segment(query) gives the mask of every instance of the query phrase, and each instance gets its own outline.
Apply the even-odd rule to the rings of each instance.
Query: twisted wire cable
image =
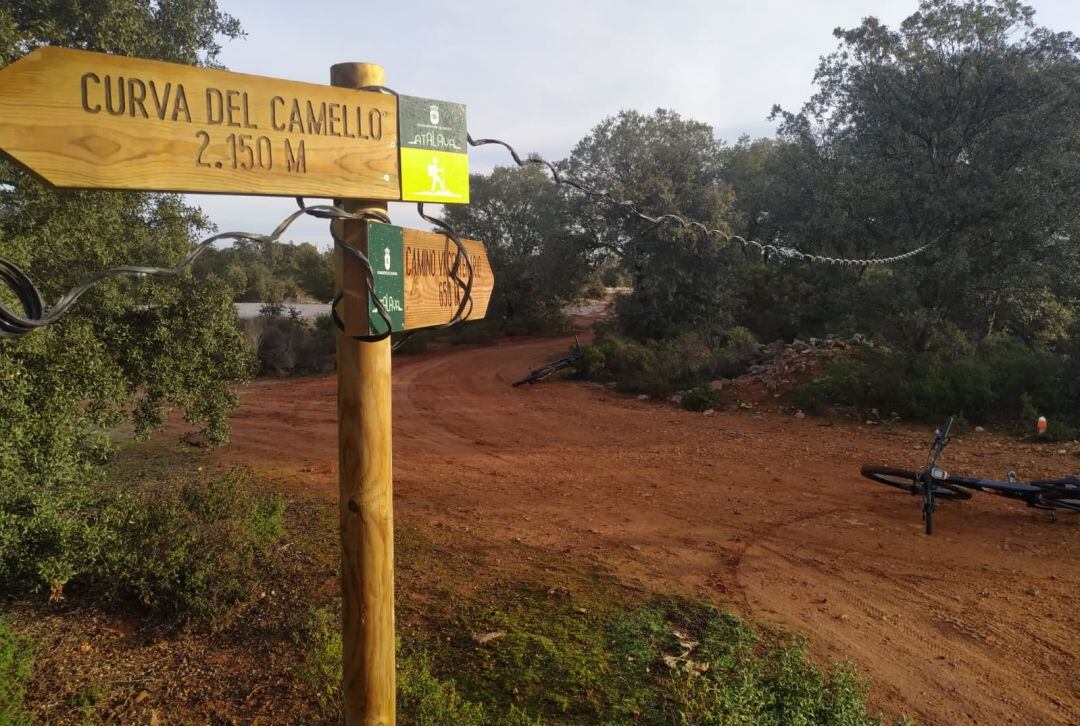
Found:
[[[392,321],[382,302],[374,292],[374,274],[369,258],[362,252],[339,237],[332,222],[336,219],[362,221],[377,221],[386,224],[390,224],[389,214],[380,210],[366,210],[356,213],[351,213],[332,205],[319,205],[305,206],[303,198],[298,197],[297,202],[301,209],[311,216],[331,221],[330,229],[334,245],[360,261],[364,274],[370,301],[386,327],[384,331],[366,335],[348,336],[363,342],[377,342],[391,335],[392,331]],[[344,290],[337,293],[331,302],[331,318],[338,329],[344,331],[346,327],[337,312],[338,306],[344,296]]]
[[[453,263],[448,272],[455,284],[461,291],[461,298],[454,314],[448,322],[438,327],[449,327],[471,316],[474,304],[472,296],[472,290],[474,278],[474,266],[470,255],[458,234],[448,222],[428,215],[424,211],[424,203],[420,201],[417,205],[418,214],[421,218],[440,229],[447,238],[448,242],[453,242],[456,247],[456,252]],[[467,277],[463,279],[459,273],[463,263],[467,273]],[[447,254],[444,259],[448,258]]]
[[[288,216],[268,235],[243,232],[226,232],[213,235],[199,242],[175,267],[123,266],[96,272],[65,294],[51,307],[47,308],[39,291],[26,273],[10,261],[0,257],[0,281],[12,291],[24,311],[21,315],[0,302],[0,339],[20,337],[54,322],[66,313],[76,301],[98,282],[117,276],[178,276],[212,245],[223,240],[268,243],[277,241],[296,219],[304,215],[331,220],[377,221],[389,223],[389,217],[384,213],[370,211],[351,213],[332,205],[305,205],[303,198],[297,198],[299,209]],[[469,146],[497,145],[505,148],[518,166],[539,165],[547,169],[555,183],[573,188],[591,198],[599,199],[653,225],[675,224],[727,243],[793,260],[855,268],[898,263],[919,255],[940,242],[946,234],[940,234],[922,245],[903,253],[886,257],[848,258],[808,253],[786,245],[763,242],[734,235],[673,213],[654,216],[643,212],[630,200],[616,198],[610,192],[595,189],[559,171],[556,165],[534,154],[524,158],[506,141],[487,138],[475,139],[467,133]],[[447,327],[469,317],[473,309],[472,291],[474,271],[473,263],[458,234],[446,221],[425,214],[423,203],[417,203],[418,212],[421,217],[444,232],[457,249],[449,275],[463,295],[450,321],[439,327]],[[391,334],[391,320],[383,304],[374,293],[374,274],[369,260],[361,251],[339,238],[330,225],[335,245],[361,262],[367,280],[371,303],[386,327],[384,331],[365,336],[351,336],[358,340],[371,342],[384,339]],[[331,315],[339,329],[345,328],[336,311],[343,295],[339,292],[331,303]],[[384,86],[370,86],[363,89],[398,96],[396,92]]]
[[[70,310],[71,306],[98,282],[114,277],[178,276],[186,269],[209,247],[224,240],[269,243],[278,241],[287,229],[299,218],[305,215],[326,219],[390,221],[386,215],[368,211],[353,213],[332,205],[305,205],[303,198],[297,198],[298,209],[290,214],[269,234],[242,232],[222,232],[203,239],[174,267],[142,266],[123,266],[95,272],[65,294],[52,307],[47,307],[42,296],[28,275],[11,261],[0,257],[0,282],[7,286],[18,300],[22,308],[22,315],[0,302],[0,339],[18,338],[54,322]],[[373,274],[369,260],[361,251],[337,237],[335,232],[333,243],[360,260],[366,272],[372,304],[386,326],[386,331],[370,336],[358,336],[361,341],[381,340],[390,334],[391,319],[382,303],[373,293]],[[340,329],[342,323],[335,310],[341,296],[340,293],[332,304],[332,316]]]
[[[631,201],[617,198],[607,191],[594,189],[579,181],[560,172],[556,165],[535,154],[522,158],[513,146],[503,140],[486,138],[474,139],[470,134],[466,137],[470,146],[496,145],[505,148],[518,166],[537,165],[546,168],[555,183],[573,188],[591,198],[599,199],[653,225],[674,223],[684,228],[695,230],[706,237],[715,237],[728,244],[737,243],[744,249],[755,249],[760,253],[771,253],[781,258],[814,263],[856,268],[893,264],[915,257],[940,242],[946,234],[940,234],[918,247],[903,253],[886,257],[854,258],[835,257],[804,252],[793,247],[747,239],[740,235],[734,235],[673,213],[654,216],[644,213]]]
[[[473,310],[472,292],[474,269],[470,255],[456,231],[444,220],[432,217],[424,212],[424,202],[417,202],[418,215],[430,224],[440,229],[458,250],[448,274],[462,293],[462,297],[454,314],[448,322],[436,327],[439,329],[449,327],[469,317]],[[362,91],[374,92],[399,97],[399,93],[392,88],[382,85],[366,85],[358,89]],[[460,274],[463,261],[468,276],[463,279]],[[403,338],[395,347],[404,343]]]

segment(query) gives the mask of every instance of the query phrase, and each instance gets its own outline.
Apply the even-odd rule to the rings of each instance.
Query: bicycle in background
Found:
[[[1060,509],[1080,511],[1080,477],[1070,476],[1054,479],[1025,482],[1017,481],[1015,472],[1009,471],[1004,481],[951,474],[938,466],[938,460],[949,442],[953,418],[950,417],[943,428],[937,430],[931,447],[927,466],[919,471],[904,470],[886,466],[867,464],[861,468],[862,475],[876,482],[897,488],[922,497],[922,513],[926,534],[933,534],[933,515],[938,499],[947,500],[969,499],[974,491],[978,491],[1024,502],[1029,507],[1050,511],[1051,519],[1056,519],[1056,511]]]
[[[575,343],[571,351],[570,355],[560,358],[540,368],[534,370],[527,376],[512,383],[512,387],[517,387],[526,384],[532,385],[548,377],[559,370],[573,366],[576,362],[582,358],[584,354],[576,335],[575,337]]]

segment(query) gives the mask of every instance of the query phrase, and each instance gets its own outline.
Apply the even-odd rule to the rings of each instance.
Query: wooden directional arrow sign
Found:
[[[203,68],[44,46],[0,71],[0,149],[28,168],[58,187],[306,196],[400,200],[397,102],[391,95],[273,79]]]
[[[441,325],[449,322],[460,306],[462,291],[450,274],[458,254],[455,244],[446,235],[373,222],[369,222],[364,251],[371,263],[375,284],[375,292],[392,320],[394,332]],[[486,314],[494,285],[494,279],[483,243],[462,239],[473,265],[472,308],[465,321],[481,320]],[[351,280],[346,278],[343,289],[344,297],[339,311],[347,329],[351,334],[362,335],[386,331],[385,323],[375,309],[367,306],[370,319],[368,326],[354,327],[354,322],[362,317],[366,283],[361,279]],[[459,275],[462,279],[468,278],[465,266],[461,263]]]

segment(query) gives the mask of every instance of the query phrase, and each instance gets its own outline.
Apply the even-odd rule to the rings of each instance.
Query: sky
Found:
[[[456,2],[270,2],[263,0],[218,0],[220,9],[240,19],[247,37],[226,42],[218,60],[233,71],[326,85],[331,65],[342,62],[375,62],[385,67],[387,85],[404,94],[465,103],[471,135],[505,139],[523,153],[536,152],[552,160],[563,158],[598,122],[626,108],[648,113],[662,106],[713,126],[718,137],[732,143],[742,135],[771,136],[776,128],[766,119],[774,103],[796,111],[813,91],[812,79],[820,57],[837,48],[832,29],[856,27],[865,16],[875,16],[893,28],[917,9],[917,0],[667,0],[661,3],[638,0],[464,0]],[[203,209],[220,230],[268,232],[295,207],[291,198],[188,195],[189,200]],[[1041,26],[1080,33],[1080,0],[1028,0]],[[327,222],[305,218],[290,228],[290,239],[328,246]],[[470,150],[470,169],[480,173],[511,162],[496,146]],[[415,205],[391,203],[389,212],[397,225],[430,228],[415,214]]]

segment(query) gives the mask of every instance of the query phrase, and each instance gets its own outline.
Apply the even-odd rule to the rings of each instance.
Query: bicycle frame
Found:
[[[933,477],[953,485],[1025,502],[1029,507],[1054,511],[1058,508],[1065,508],[1080,511],[1080,484],[1070,484],[1068,478],[1061,480],[1045,480],[1028,483],[996,480],[977,477],[954,475],[939,469]]]
[[[944,449],[949,443],[953,418],[950,417],[943,428],[935,432],[935,438],[931,447],[928,464],[922,473],[923,485],[923,516],[926,534],[932,534],[932,515],[935,508],[934,494],[937,487],[937,472],[946,473],[937,467],[937,461]]]
[[[938,466],[938,460],[949,441],[953,420],[951,416],[943,428],[936,431],[934,441],[930,449],[927,466],[918,472],[868,464],[863,467],[863,475],[877,482],[903,489],[914,495],[922,495],[922,512],[927,535],[932,533],[932,519],[937,499],[969,499],[972,491],[979,491],[1023,502],[1030,507],[1049,511],[1052,519],[1056,519],[1056,509],[1080,510],[1080,477],[1071,476],[1053,480],[1038,480],[1024,483],[1015,481],[1013,472],[1008,474],[1009,481],[953,475]]]
[[[532,385],[546,378],[557,371],[571,366],[583,357],[583,353],[577,336],[575,336],[574,352],[569,355],[554,361],[540,368],[532,370],[529,375],[512,383],[512,387],[517,387],[527,383]]]

